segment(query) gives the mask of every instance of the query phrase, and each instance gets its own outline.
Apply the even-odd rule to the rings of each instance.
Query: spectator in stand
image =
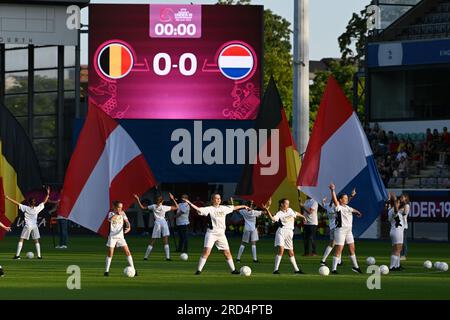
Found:
[[[426,142],[428,143],[432,142],[433,138],[433,136],[431,132],[431,130],[432,129],[428,128],[426,130]]]
[[[385,131],[383,130],[379,132],[378,137],[379,143],[384,144],[382,145],[387,145],[388,143],[388,136],[387,136]]]
[[[408,162],[406,157],[402,157],[399,162],[398,165],[398,173],[399,177],[405,178],[409,175],[407,173],[408,166]]]
[[[407,141],[406,148],[405,148],[408,155],[411,156],[413,154],[415,147],[415,146],[411,139],[408,139]]]
[[[437,129],[434,129],[433,132],[433,143],[439,145],[439,144],[441,140],[439,133]]]
[[[404,152],[406,148],[406,141],[404,139],[400,139],[399,142],[399,146],[398,144],[397,151],[400,152]]]
[[[414,174],[418,174],[421,167],[422,161],[422,156],[420,152],[420,151],[414,149],[412,152],[411,159],[411,166],[414,170]]]
[[[392,133],[392,138],[389,138],[389,150],[388,150],[391,154],[395,154],[398,150],[399,144],[397,137],[394,136],[392,132],[392,131],[388,132],[391,134]]]
[[[449,135],[447,127],[444,127],[443,129],[442,138],[442,142],[444,146],[444,147],[449,148],[450,146],[450,133]]]
[[[379,132],[380,130],[379,123],[376,122],[374,125],[374,130],[375,132]]]
[[[396,157],[396,161],[400,162],[402,159],[406,159],[408,155],[407,154],[405,151],[405,149],[400,149],[400,151],[398,153]]]

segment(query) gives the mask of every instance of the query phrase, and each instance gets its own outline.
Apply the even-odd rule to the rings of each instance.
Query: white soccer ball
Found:
[[[34,253],[32,252],[28,252],[27,251],[26,256],[28,259],[33,259],[34,257]]]
[[[380,272],[382,275],[386,275],[389,274],[389,270],[388,266],[384,265],[381,265],[380,268]]]
[[[246,266],[244,266],[240,268],[240,275],[245,276],[247,277],[251,275],[252,271],[250,267]]]
[[[130,266],[127,266],[124,270],[124,275],[127,277],[134,277],[136,273],[135,269]]]
[[[376,261],[374,257],[368,257],[366,260],[366,262],[368,266],[375,265]]]
[[[444,262],[441,262],[439,270],[444,272],[448,271],[448,264]]]
[[[428,260],[424,262],[424,268],[427,269],[431,269],[432,267],[433,266],[431,261]]]
[[[184,261],[187,261],[188,259],[188,254],[186,253],[181,253],[180,255],[180,259]]]
[[[326,266],[321,266],[319,269],[319,274],[323,276],[328,276],[330,272],[330,269]]]
[[[441,262],[437,261],[438,262],[435,262],[433,266],[434,266],[434,268],[439,270],[440,268]]]

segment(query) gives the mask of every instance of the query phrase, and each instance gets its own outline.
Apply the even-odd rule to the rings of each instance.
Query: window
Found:
[[[34,139],[33,142],[34,148],[36,153],[39,160],[52,160],[56,159],[57,153],[56,139]]]
[[[54,93],[36,93],[34,96],[34,106],[33,113],[36,115],[51,115],[56,114],[57,104],[57,94],[56,92]]]
[[[57,89],[57,70],[55,69],[51,69],[53,70],[35,71],[34,78],[34,91],[38,92],[41,91],[56,91]]]
[[[64,49],[64,67],[74,67],[75,65],[75,47],[73,46],[66,46]]]
[[[21,116],[23,117],[16,117],[17,120],[21,125],[26,132],[28,132],[28,117],[24,116],[26,117]]]
[[[421,120],[450,119],[450,66],[442,66],[432,67],[428,66],[424,67],[407,69],[395,69],[376,71],[372,71],[370,77],[371,84],[370,91],[370,121],[393,120]]]
[[[55,68],[57,67],[58,59],[57,49],[56,45],[51,47],[47,47],[37,48],[34,51],[34,66],[36,69],[43,68]]]
[[[28,72],[7,72],[9,73],[5,73],[5,93],[7,94],[22,93],[26,93],[28,90]]]
[[[13,50],[6,50],[5,53],[5,71],[26,70],[28,69],[28,49],[15,49]]]
[[[56,137],[57,132],[56,131],[56,116],[35,116],[33,119],[33,136],[36,138],[43,138]]]
[[[13,114],[29,136],[33,144],[34,149],[38,158],[42,176],[46,183],[62,182],[57,174],[59,154],[63,160],[62,166],[66,166],[70,156],[72,145],[72,122],[75,112],[75,83],[76,75],[75,46],[64,47],[64,61],[58,59],[58,46],[33,47],[13,45],[4,45],[5,51],[0,50],[0,55],[5,54],[5,83],[0,83],[5,94],[3,98],[6,106]],[[58,124],[58,93],[62,95],[63,100],[64,120]],[[63,79],[59,79],[64,86],[58,89],[58,68],[63,68]],[[58,148],[58,139],[62,139],[64,143],[62,150]],[[58,137],[58,125],[64,131],[62,137]],[[34,59],[29,62],[32,51]]]
[[[28,113],[28,95],[26,94],[21,94],[19,95],[6,95],[5,98],[5,104],[6,106],[11,112],[14,116],[26,116]]]
[[[75,68],[68,68],[64,69],[64,90],[74,90],[75,88]]]
[[[42,175],[46,181],[56,181],[57,179],[57,165],[56,161],[39,161],[41,172]]]

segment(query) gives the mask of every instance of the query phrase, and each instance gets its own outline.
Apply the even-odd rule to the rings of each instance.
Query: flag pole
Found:
[[[299,154],[303,154],[306,150],[309,138],[309,51],[309,0],[294,0],[294,55],[293,60],[294,68],[293,99],[293,127],[294,139],[298,148]]]

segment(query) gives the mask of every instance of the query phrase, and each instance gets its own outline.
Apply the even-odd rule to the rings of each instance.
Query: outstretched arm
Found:
[[[193,208],[197,211],[200,212],[200,208],[195,205],[187,199],[186,198],[186,202]]]
[[[356,188],[354,188],[351,193],[348,201],[350,202],[356,195],[357,193],[356,192]]]
[[[273,222],[275,222],[274,216],[271,213],[269,209],[271,204],[271,197],[268,202],[262,206],[262,207],[272,221]]]
[[[275,218],[274,217],[271,213],[269,209],[270,208],[265,208],[265,211],[269,217],[272,221],[273,222],[275,222]]]
[[[9,232],[10,230],[11,232],[11,227],[8,227],[3,224],[0,222],[0,228],[1,228]]]
[[[235,206],[233,205],[234,201],[232,197],[230,199],[231,206],[233,206],[233,209],[237,211],[243,209],[251,210],[250,209],[249,207],[245,205],[241,205]]]
[[[335,206],[337,207],[339,204],[335,191],[335,186],[332,182],[329,187],[330,188],[332,200]]]
[[[172,201],[173,201],[175,205],[170,207],[173,209],[171,210],[176,210],[180,207],[179,206],[174,196],[169,191],[169,196]]]
[[[6,195],[5,194],[5,199],[9,200],[9,201],[18,206],[22,204],[20,203]]]
[[[326,201],[327,203],[327,197],[324,197],[322,200],[322,205],[325,209],[327,206]]]
[[[146,209],[145,205],[144,207],[140,200],[138,195],[135,194],[133,195],[136,200],[138,204],[141,209]]]
[[[305,223],[307,219],[306,218],[304,215],[298,212],[294,212],[296,213],[296,217],[298,217],[302,218]]]
[[[362,213],[356,209],[353,208],[353,213],[357,215],[355,216],[361,217],[362,215]]]
[[[47,186],[46,189],[47,193],[46,197],[45,197],[43,202],[41,203],[46,204],[48,202],[50,195],[50,186]]]
[[[250,210],[250,208],[248,206],[244,205],[240,205],[238,206],[233,206],[234,210],[238,210],[245,209]]]

